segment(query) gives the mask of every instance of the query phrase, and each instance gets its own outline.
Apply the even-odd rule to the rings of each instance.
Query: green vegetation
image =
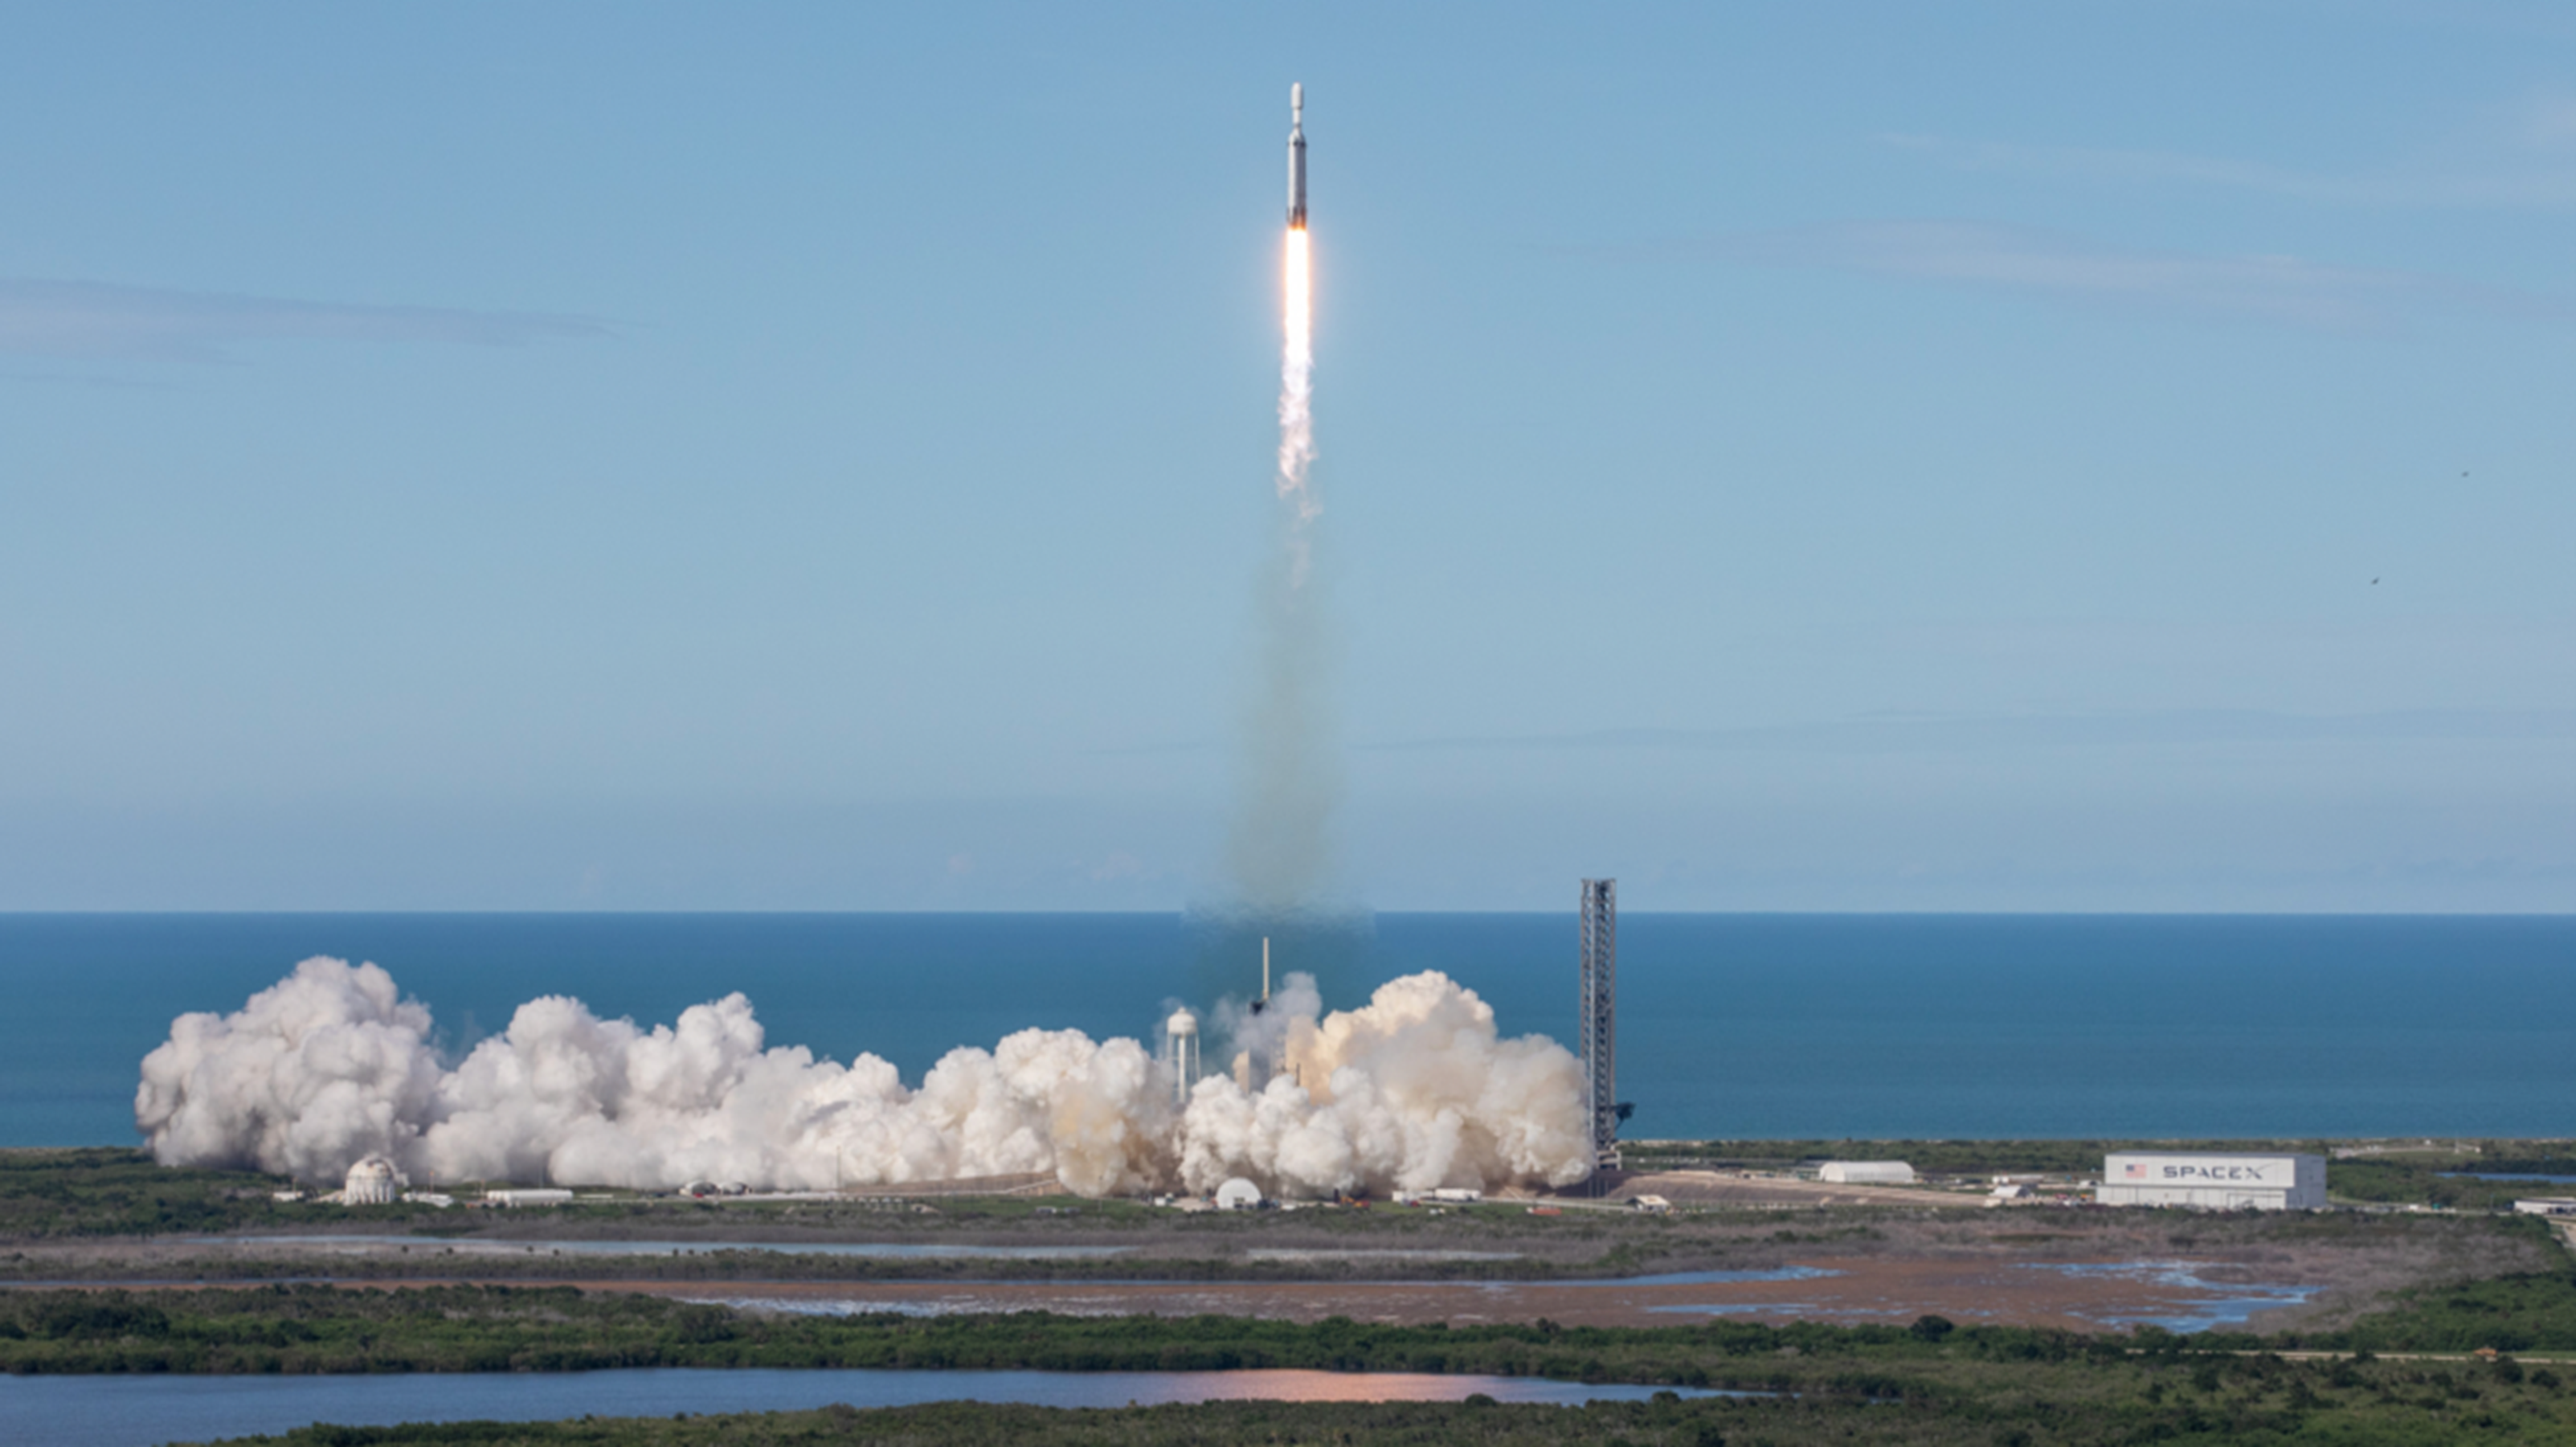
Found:
[[[1944,1354],[2018,1361],[2122,1353],[2124,1342],[2028,1328],[1765,1325],[1729,1321],[1661,1328],[1566,1328],[1550,1322],[1467,1327],[1360,1324],[1340,1317],[1309,1325],[1256,1318],[1069,1317],[1047,1313],[922,1317],[885,1313],[839,1316],[761,1315],[634,1294],[587,1294],[570,1287],[457,1286],[384,1290],[285,1285],[240,1290],[28,1291],[0,1294],[0,1368],[15,1373],[335,1373],[600,1369],[617,1367],[1015,1369],[1082,1371],[1294,1368],[1469,1373],[1698,1386],[1766,1386],[1778,1356],[1915,1358]]]
[[[381,1227],[433,1224],[454,1213],[409,1203],[355,1209],[310,1202],[277,1203],[271,1194],[292,1183],[259,1173],[163,1167],[139,1150],[103,1148],[43,1149],[0,1149],[0,1239],[30,1240],[71,1237],[209,1233],[250,1228],[277,1228],[362,1222]]]
[[[2483,1348],[2506,1352],[2576,1349],[2576,1272],[2508,1276],[2402,1291],[2391,1310],[2364,1317],[2345,1330],[2317,1335],[2313,1344],[2332,1348],[2376,1351],[2475,1351]]]
[[[2457,1352],[2480,1350],[2576,1353],[2576,1271],[2563,1270],[2404,1292],[2388,1309],[2328,1333],[2174,1335],[2147,1328],[2132,1336],[1922,1321],[1912,1326],[1797,1323],[1776,1327],[1734,1320],[1655,1328],[1561,1327],[1551,1322],[1474,1326],[1361,1324],[1337,1317],[1313,1325],[1252,1318],[1072,1317],[1039,1312],[980,1316],[773,1316],[631,1294],[468,1285],[380,1290],[308,1285],[219,1290],[0,1292],[0,1370],[16,1373],[338,1373],[690,1367],[1143,1370],[1287,1368],[1467,1373],[1767,1390],[1788,1379],[1813,1386],[1817,1369],[1880,1371],[1943,1362],[2112,1362],[2141,1350],[2159,1360],[2228,1352],[2300,1351]]]
[[[2337,1444],[2576,1440],[2576,1368],[2546,1358],[2576,1352],[2576,1268],[2540,1221],[2332,1213],[2257,1222],[2216,1216],[2158,1227],[2173,1250],[2253,1232],[2288,1249],[2438,1249],[2470,1280],[2394,1291],[2378,1312],[2306,1334],[2094,1335],[1924,1320],[1909,1327],[1721,1322],[1640,1329],[1565,1328],[1547,1322],[1454,1328],[1200,1318],[772,1316],[643,1296],[500,1286],[0,1291],[0,1369],[15,1373],[328,1373],[686,1367],[1030,1368],[1077,1371],[1283,1367],[1462,1373],[1748,1390],[1778,1397],[1552,1407],[1469,1404],[1229,1403],[1091,1412],[966,1404],[707,1418],[302,1431],[279,1441],[323,1443],[1109,1442],[1510,1443],[2140,1443],[2170,1439]],[[81,1247],[81,1239],[333,1226],[449,1235],[525,1221],[409,1205],[361,1210],[269,1199],[279,1181],[251,1173],[162,1169],[133,1151],[0,1151],[0,1233],[27,1245],[2,1271],[114,1270],[123,1247]],[[897,1202],[725,1204],[623,1198],[545,1214],[547,1234],[739,1239],[761,1232],[929,1239],[982,1229],[1021,1239],[1231,1239],[1280,1229],[1280,1217],[1179,1217],[1131,1203],[955,1197],[922,1212]],[[1454,1237],[1557,1244],[1552,1259],[1460,1264],[1457,1274],[1607,1274],[1654,1267],[1672,1252],[1738,1252],[1953,1231],[1948,1219],[1865,1211],[1689,1220],[1582,1213],[1539,1219],[1500,1205],[1443,1215],[1385,1210],[1300,1213],[1296,1228],[1367,1245],[1449,1245]],[[1933,1173],[2091,1172],[2118,1142],[1739,1142],[1635,1149],[1631,1164],[1778,1167],[1825,1156],[1900,1156]],[[2464,1168],[2576,1174],[2556,1146],[2470,1141],[2439,1148],[2390,1148],[2333,1162],[2333,1189],[2350,1199],[2477,1208],[2534,1190],[2444,1176]],[[1005,1264],[1010,1273],[1266,1276],[1272,1267],[1208,1255]],[[800,1258],[791,1274],[932,1276],[987,1268],[969,1263]],[[777,1275],[778,1258],[722,1253],[666,1260],[673,1276]],[[2458,1233],[2511,1244],[2513,1265],[2555,1264],[2507,1276],[2493,1247],[2459,1251]],[[2031,1217],[2021,1235],[2052,1246],[2074,1239],[2058,1222]],[[431,1239],[397,1260],[466,1265]],[[209,1272],[275,1273],[279,1258],[245,1257]],[[573,1258],[524,1258],[524,1270],[564,1274]],[[2483,1349],[2507,1354],[2494,1361],[2408,1359]],[[520,1269],[513,1259],[475,1259],[473,1269]]]
[[[2183,1439],[2263,1447],[2294,1443],[2341,1447],[2428,1447],[2446,1443],[2565,1442],[2576,1429],[2576,1393],[2537,1384],[2537,1372],[2508,1374],[2510,1366],[2413,1370],[2394,1364],[2329,1367],[2258,1360],[2205,1373],[2150,1367],[1997,1382],[1962,1380],[1896,1399],[1823,1392],[1779,1399],[1674,1399],[1568,1408],[1472,1401],[1460,1404],[1236,1402],[1085,1411],[955,1403],[864,1411],[842,1406],[810,1412],[529,1424],[474,1423],[386,1428],[317,1427],[260,1442],[306,1447],[431,1447],[698,1447],[702,1444],[955,1444],[959,1447],[1181,1447],[1185,1444],[1350,1444],[1355,1447],[1468,1443],[1523,1447],[1557,1443],[1641,1447],[1806,1447],[1810,1444],[1923,1447],[2118,1447]]]
[[[2469,1211],[2508,1210],[2519,1197],[2576,1195],[2576,1184],[2472,1179],[2459,1173],[2469,1171],[2503,1174],[2576,1175],[2576,1158],[2500,1154],[2526,1145],[2514,1142],[2493,1142],[2478,1155],[2396,1153],[2333,1161],[2329,1166],[2329,1191],[2337,1199],[2364,1203],[2419,1204]]]
[[[348,1372],[570,1369],[649,1366],[1009,1368],[1080,1371],[1283,1367],[1483,1374],[1727,1388],[1780,1395],[1763,1399],[1602,1404],[1580,1409],[1506,1405],[1225,1403],[1098,1412],[968,1404],[703,1418],[301,1431],[277,1440],[296,1444],[491,1443],[669,1444],[847,1442],[1038,1443],[1735,1443],[2128,1444],[2187,1438],[2235,1443],[2405,1444],[2576,1440],[2576,1367],[2544,1358],[2576,1351],[2576,1266],[2410,1291],[2342,1331],[2309,1335],[2096,1335],[1920,1320],[1908,1327],[1724,1322],[1646,1329],[1566,1328],[1548,1322],[1459,1328],[1201,1318],[767,1316],[642,1296],[491,1286],[375,1290],[313,1285],[224,1290],[0,1292],[0,1366],[12,1372]],[[2498,1359],[2416,1360],[2400,1353],[2473,1351],[2503,1349]]]
[[[1090,1370],[1262,1367],[1468,1372],[1721,1386],[1783,1395],[1771,1400],[1603,1404],[1579,1410],[1492,1405],[1236,1403],[1105,1412],[971,1405],[670,1420],[306,1430],[279,1440],[310,1446],[370,1443],[1120,1442],[1677,1442],[2139,1443],[2195,1434],[2229,1442],[2422,1443],[2475,1440],[2567,1441],[2576,1436],[2576,1370],[2514,1360],[2291,1359],[2251,1339],[2142,1333],[2134,1339],[1920,1321],[1909,1327],[1762,1326],[1730,1322],[1647,1330],[1564,1329],[1548,1323],[1454,1329],[1204,1318],[1185,1320],[1056,1317],[765,1319],[707,1306],[551,1289],[452,1287],[392,1292],[283,1286],[242,1292],[23,1292],[1,1297],[0,1346],[12,1371],[259,1371],[535,1370],[654,1365],[989,1367]],[[2576,1306],[2576,1280],[2556,1276],[2474,1293],[2482,1308],[2525,1331]],[[2416,1302],[2364,1325],[2376,1339],[2411,1346],[2402,1318],[2443,1302]]]
[[[1779,1357],[1773,1397],[1692,1400],[1667,1392],[1650,1401],[1565,1408],[1475,1400],[1457,1404],[1232,1402],[1102,1410],[949,1403],[904,1408],[519,1424],[483,1423],[385,1428],[316,1427],[262,1441],[317,1447],[416,1444],[596,1444],[600,1447],[696,1447],[700,1444],[908,1443],[987,1444],[1314,1444],[1616,1444],[1709,1447],[1713,1444],[1926,1444],[1930,1447],[2071,1447],[2193,1439],[2234,1444],[2326,1444],[2330,1447],[2402,1447],[2459,1442],[2563,1443],[2576,1434],[2576,1397],[2552,1371],[2515,1362],[2296,1361],[2269,1355],[2214,1357],[2187,1355],[2020,1361],[1933,1355],[1910,1365],[1876,1370],[1802,1358]]]

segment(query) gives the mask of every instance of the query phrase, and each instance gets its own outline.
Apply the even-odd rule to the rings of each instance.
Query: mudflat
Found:
[[[2232,1215],[2047,1208],[1970,1211],[1837,1207],[1795,1213],[1722,1211],[1663,1218],[1598,1212],[1539,1218],[1514,1205],[1445,1212],[1250,1213],[1220,1222],[1153,1211],[1086,1223],[1082,1217],[943,1218],[874,1231],[769,1225],[747,1241],[752,1216],[681,1234],[668,1219],[636,1222],[641,1238],[622,1241],[603,1222],[561,1237],[531,1235],[545,1220],[511,1216],[507,1234],[413,1236],[375,1231],[20,1241],[0,1256],[0,1283],[249,1284],[278,1280],[548,1282],[781,1310],[1199,1315],[1467,1324],[1547,1318],[1568,1325],[1669,1326],[1720,1317],[1761,1321],[1906,1322],[1928,1313],[1960,1322],[2102,1330],[2141,1324],[2281,1330],[2337,1325],[2398,1287],[2547,1269],[2549,1243],[2499,1218],[2429,1214]]]

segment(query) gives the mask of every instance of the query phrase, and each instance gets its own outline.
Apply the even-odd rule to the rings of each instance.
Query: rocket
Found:
[[[1307,224],[1305,142],[1302,132],[1302,83],[1294,83],[1291,90],[1292,128],[1288,143],[1288,199],[1287,224],[1292,229],[1304,231]]]

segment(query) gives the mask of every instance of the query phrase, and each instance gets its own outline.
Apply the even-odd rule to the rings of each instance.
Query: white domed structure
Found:
[[[1236,1177],[1223,1181],[1214,1194],[1214,1204],[1218,1210],[1254,1210],[1259,1208],[1263,1199],[1261,1189],[1249,1179]]]
[[[1195,1015],[1186,1008],[1180,1008],[1167,1021],[1166,1031],[1174,1037],[1194,1036],[1197,1032],[1198,1027]]]
[[[351,1166],[346,1176],[341,1198],[342,1204],[351,1206],[392,1204],[398,1202],[403,1181],[400,1174],[391,1162],[382,1156],[367,1156]]]

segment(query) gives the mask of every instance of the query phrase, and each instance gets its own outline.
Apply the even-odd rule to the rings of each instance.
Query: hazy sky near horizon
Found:
[[[1579,875],[1617,874],[1630,909],[2576,909],[2576,245],[2576,16],[2560,5],[2457,3],[1516,6],[17,6],[0,66],[0,908],[1161,908],[1214,902],[1275,438],[1276,276],[1287,84],[1306,82],[1318,279],[1318,469],[1345,769],[1341,896],[1377,908],[1570,908]]]

